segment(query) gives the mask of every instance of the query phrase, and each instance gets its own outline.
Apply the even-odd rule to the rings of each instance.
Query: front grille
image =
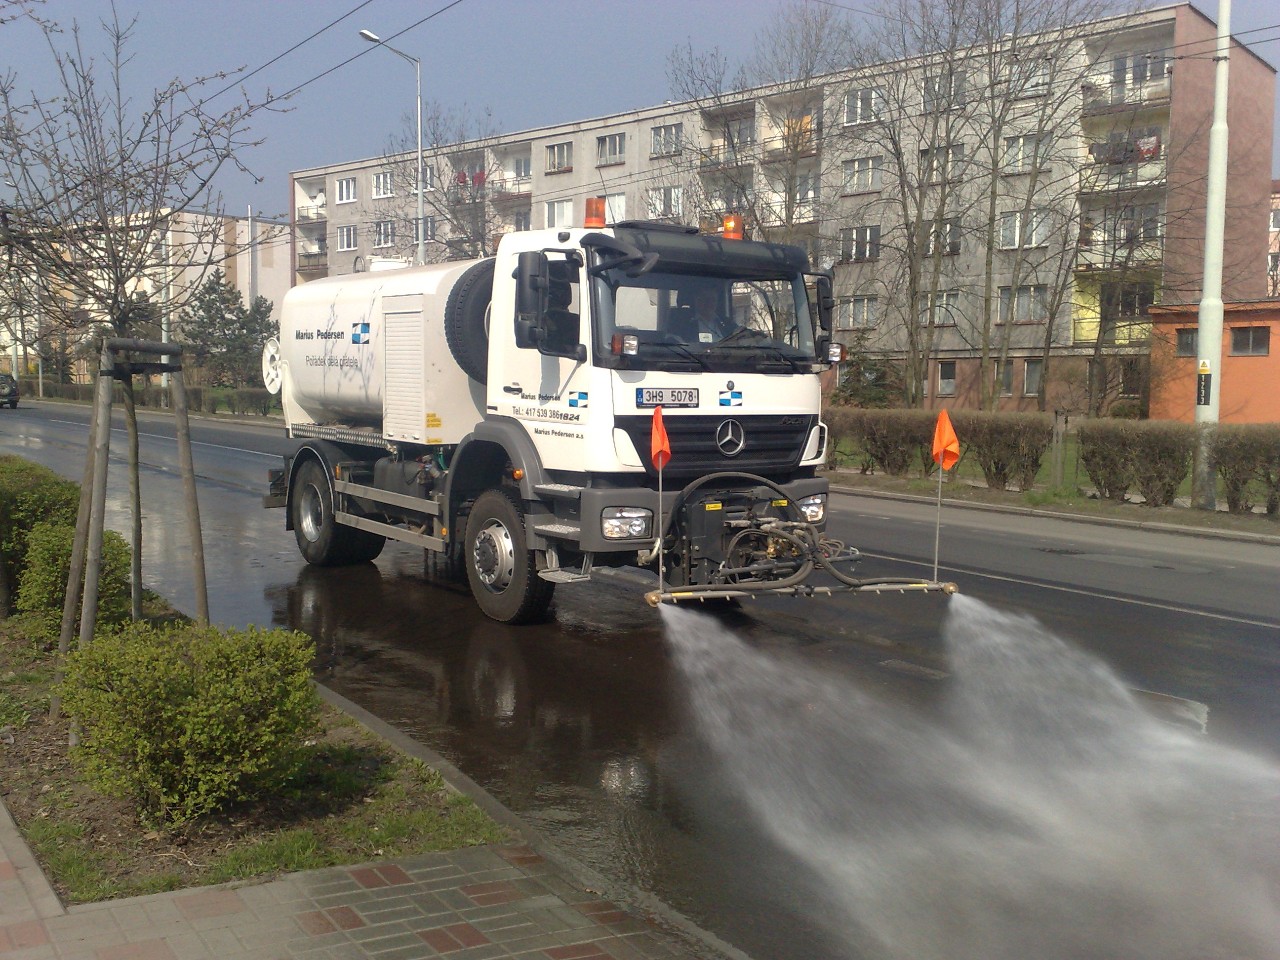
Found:
[[[663,473],[674,476],[695,475],[724,470],[766,474],[793,470],[799,463],[807,440],[818,419],[816,415],[680,416],[665,412],[663,420],[672,454]],[[616,423],[632,440],[649,476],[657,476],[650,457],[652,416],[618,416]],[[741,453],[732,457],[726,456],[717,446],[716,431],[729,418],[741,424],[745,440]]]

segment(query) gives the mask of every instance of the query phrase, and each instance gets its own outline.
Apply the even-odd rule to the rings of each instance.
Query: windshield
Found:
[[[696,369],[745,372],[808,371],[814,362],[814,327],[803,275],[761,276],[708,275],[703,264],[697,273],[680,269],[682,265],[659,262],[655,268],[637,277],[628,276],[626,266],[593,272],[595,356],[602,365],[638,369]]]

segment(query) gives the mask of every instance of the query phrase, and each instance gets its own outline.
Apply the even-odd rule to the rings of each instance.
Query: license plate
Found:
[[[659,406],[677,408],[696,408],[699,403],[699,390],[695,388],[644,387],[636,389],[636,407],[641,408],[651,408]]]

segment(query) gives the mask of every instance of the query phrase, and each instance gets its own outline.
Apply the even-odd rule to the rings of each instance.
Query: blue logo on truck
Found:
[[[570,408],[584,408],[588,407],[588,393],[584,391],[571,391],[568,396]]]
[[[370,341],[370,327],[369,323],[353,323],[351,329],[351,342],[354,344],[368,344]]]

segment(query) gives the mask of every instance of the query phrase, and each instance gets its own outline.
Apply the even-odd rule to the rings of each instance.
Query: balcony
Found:
[[[315,205],[299,206],[296,210],[296,220],[299,224],[319,222],[327,219],[326,207],[322,204]]]
[[[1082,243],[1077,256],[1076,269],[1082,272],[1117,271],[1142,267],[1158,266],[1163,259],[1163,245],[1159,238],[1115,241],[1099,241]]]
[[[1171,79],[1167,76],[1142,83],[1114,83],[1110,77],[1100,77],[1083,83],[1083,113],[1087,116],[1122,112],[1142,107],[1168,106],[1171,94]]]
[[[1163,158],[1142,162],[1102,166],[1086,167],[1082,170],[1080,190],[1082,194],[1094,194],[1129,191],[1135,192],[1150,188],[1163,187],[1166,181],[1166,166]]]
[[[531,197],[532,189],[532,177],[509,177],[497,178],[489,181],[489,198],[494,202],[498,202],[518,200],[527,200]]]
[[[328,267],[327,248],[320,248],[319,250],[302,252],[297,253],[297,271],[302,272],[308,272],[327,271]]]
[[[699,164],[700,170],[704,171],[747,166],[754,162],[756,156],[755,145],[752,141],[748,143],[714,145],[705,152],[700,159]]]

